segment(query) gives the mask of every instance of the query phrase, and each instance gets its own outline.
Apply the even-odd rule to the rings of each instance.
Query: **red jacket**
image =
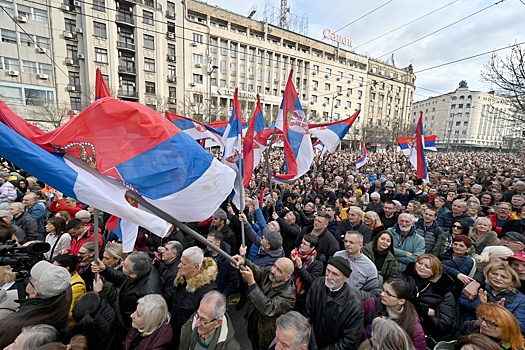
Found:
[[[82,210],[83,206],[80,202],[74,207],[69,207],[63,198],[62,198],[57,201],[52,201],[50,204],[49,209],[53,212],[58,212],[62,210],[63,210],[67,211],[70,215],[72,219],[75,218],[75,214],[79,211]]]
[[[501,233],[502,229],[502,226],[500,227],[497,226],[497,213],[494,214],[485,216],[487,217],[486,218],[490,219],[492,223],[492,228],[497,234],[498,236],[498,238]],[[507,219],[508,220],[512,220],[512,218],[510,214]]]
[[[78,256],[79,249],[81,248],[84,243],[89,242],[93,242],[95,237],[93,233],[90,228],[87,229],[85,233],[80,236],[72,238],[70,247],[68,250],[68,254]],[[100,234],[98,234],[99,238],[99,251],[101,251],[103,244],[103,236]]]

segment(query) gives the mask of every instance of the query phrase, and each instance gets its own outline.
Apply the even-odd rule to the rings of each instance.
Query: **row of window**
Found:
[[[30,35],[23,33],[19,33],[19,41],[17,38],[17,33],[14,31],[2,28],[0,31],[0,38],[1,42],[6,43],[20,44],[20,46],[27,47],[39,47],[47,49],[51,48],[50,47],[50,39],[46,37],[42,37],[37,35]]]
[[[43,23],[48,23],[48,11],[40,9],[29,6],[23,5],[17,2],[16,7],[16,15],[24,17],[28,20],[32,20]],[[11,16],[15,16],[15,4],[11,1],[4,0],[0,0],[0,4],[3,8],[3,11],[0,10],[0,14],[4,12]]]
[[[53,89],[33,86],[15,86],[11,84],[1,83],[0,86],[0,95],[2,96],[2,100],[8,104],[21,105],[29,105],[36,106],[53,104],[55,100]]]
[[[43,63],[25,60],[22,60],[22,65],[20,65],[20,61],[16,58],[0,57],[0,69],[9,70],[20,71],[20,67],[22,67],[22,73],[39,74],[43,74],[52,75],[52,65],[50,64]]]

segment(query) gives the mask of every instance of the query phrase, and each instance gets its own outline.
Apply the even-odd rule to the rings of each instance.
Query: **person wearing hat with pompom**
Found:
[[[47,261],[40,261],[33,266],[30,272],[31,276],[26,287],[26,292],[28,295],[28,299],[19,300],[20,306],[19,310],[0,320],[0,348],[3,348],[12,343],[21,332],[23,327],[41,324],[49,324],[59,330],[66,328],[68,314],[72,298],[70,284],[71,277],[69,273],[65,268],[54,265]]]
[[[305,308],[305,316],[310,319],[318,348],[356,349],[359,347],[364,319],[364,313],[361,299],[351,287],[346,283],[352,272],[349,261],[342,257],[330,257],[327,264],[325,277],[320,277],[313,282],[308,293]]]

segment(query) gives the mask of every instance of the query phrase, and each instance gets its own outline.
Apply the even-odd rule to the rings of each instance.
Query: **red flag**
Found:
[[[111,94],[104,80],[101,72],[99,68],[97,68],[96,71],[95,92],[95,100],[106,97],[111,97]]]
[[[262,114],[262,108],[260,102],[260,97],[257,93],[257,100],[256,107],[254,111],[243,142],[243,149],[244,171],[244,188],[247,188],[251,179],[255,165],[255,154],[254,147],[260,147],[259,145],[255,146],[254,142],[254,138],[256,131],[256,121],[262,122],[262,128],[264,128],[264,120]],[[258,118],[262,118],[259,121]]]
[[[73,110],[70,110],[70,120],[74,118],[74,114]]]

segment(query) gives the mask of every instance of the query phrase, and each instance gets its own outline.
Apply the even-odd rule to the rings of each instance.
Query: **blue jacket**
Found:
[[[394,251],[398,261],[398,266],[399,272],[403,272],[408,264],[415,261],[418,256],[425,253],[425,242],[424,238],[417,233],[414,226],[413,226],[411,230],[403,240],[402,239],[398,223],[393,227],[388,229],[387,231],[392,234]],[[413,253],[411,256],[407,256],[407,252]]]
[[[39,232],[43,234],[45,231],[45,226],[44,222],[46,217],[46,210],[43,204],[37,203],[36,203],[30,208],[25,211],[34,217],[37,222],[38,226]]]
[[[436,221],[437,225],[443,229],[443,231],[451,231],[451,227],[454,222],[460,220],[464,220],[471,227],[473,227],[474,223],[473,219],[466,213],[465,213],[460,216],[454,217],[452,211],[445,213],[438,217]]]

